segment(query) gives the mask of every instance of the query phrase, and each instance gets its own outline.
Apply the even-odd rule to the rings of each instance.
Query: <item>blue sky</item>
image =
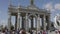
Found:
[[[60,13],[60,0],[34,0],[34,4],[41,9],[42,8],[47,9],[51,11],[51,18],[50,16],[52,22],[54,17],[57,13]],[[0,25],[3,24],[7,24],[8,18],[8,2],[10,1],[6,0],[0,0]],[[29,0],[20,0],[20,4],[23,6],[28,6],[30,4]],[[11,0],[12,2],[12,4],[17,5],[18,4],[18,0]]]

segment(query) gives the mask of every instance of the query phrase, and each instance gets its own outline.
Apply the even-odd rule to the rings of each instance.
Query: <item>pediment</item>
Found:
[[[31,6],[27,6],[27,9],[35,10],[39,10],[39,8],[34,5],[29,5]]]

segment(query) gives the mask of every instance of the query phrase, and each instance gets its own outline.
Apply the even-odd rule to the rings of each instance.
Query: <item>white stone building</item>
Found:
[[[49,29],[50,25],[52,25],[50,24],[50,11],[48,11],[44,9],[40,9],[38,7],[36,7],[36,5],[34,5],[34,0],[30,0],[30,5],[28,5],[27,7],[24,6],[24,7],[20,5],[20,3],[18,3],[18,6],[15,6],[11,4],[11,2],[10,2],[11,0],[9,2],[10,2],[9,7],[8,7],[8,28],[10,30],[10,26],[11,26],[11,16],[15,16],[15,29],[18,29],[18,28],[20,29],[23,28],[27,30],[29,29],[29,19],[31,22],[30,22],[31,23],[31,29],[35,28],[33,26],[34,24],[33,21],[34,21],[34,19],[33,18],[35,18],[35,23],[36,23],[36,26],[35,26],[37,28],[37,30],[40,30],[41,29],[41,26],[40,26],[40,17],[42,21],[41,22],[42,22],[42,28],[43,28],[43,30],[46,30],[46,27],[47,27],[47,29]],[[46,23],[47,23],[47,26],[46,26]],[[21,27],[20,27],[21,24]],[[21,18],[21,17],[23,17]],[[22,20],[21,20],[22,19]],[[21,23],[22,23],[22,24]]]
[[[60,29],[60,14],[56,14],[54,17],[54,26],[56,29]]]

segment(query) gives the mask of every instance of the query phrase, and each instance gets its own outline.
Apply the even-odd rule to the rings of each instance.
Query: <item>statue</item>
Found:
[[[33,0],[30,0],[31,4],[32,6],[33,4]]]

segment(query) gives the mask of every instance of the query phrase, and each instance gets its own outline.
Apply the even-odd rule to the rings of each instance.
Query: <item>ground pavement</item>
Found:
[[[59,34],[54,31],[50,32],[47,33],[49,34]]]

